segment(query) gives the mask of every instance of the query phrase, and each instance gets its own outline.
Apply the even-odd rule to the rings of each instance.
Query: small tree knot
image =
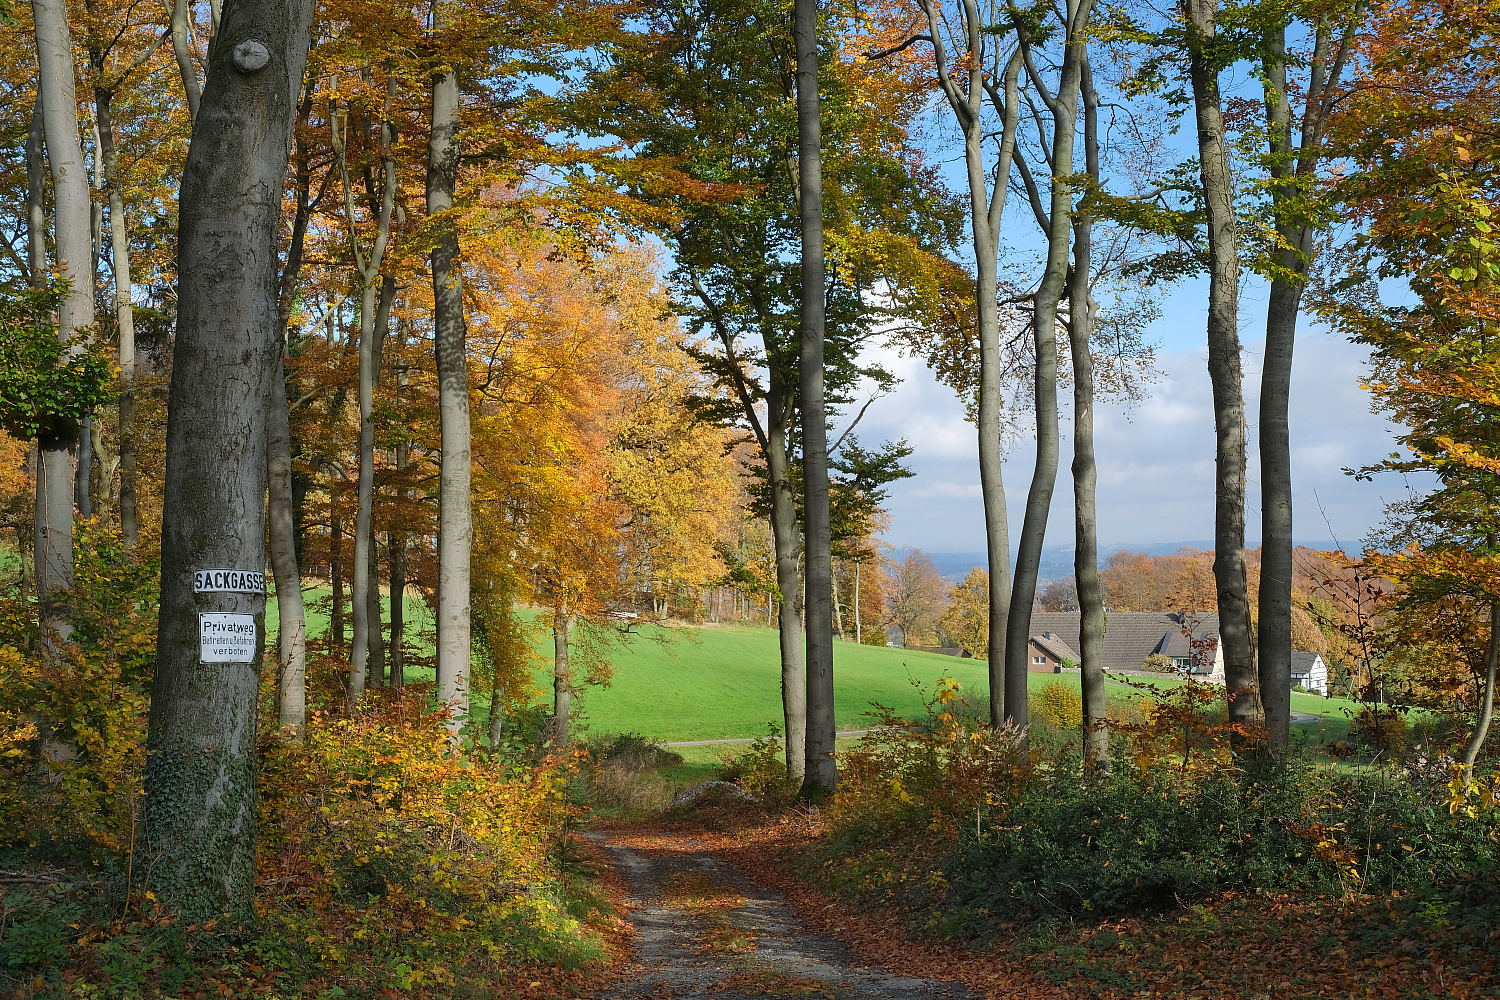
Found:
[[[270,60],[270,54],[267,48],[262,42],[255,40],[247,40],[236,45],[232,54],[232,62],[240,72],[248,74],[256,72],[265,67]]]

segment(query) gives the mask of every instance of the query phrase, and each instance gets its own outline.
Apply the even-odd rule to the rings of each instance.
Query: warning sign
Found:
[[[257,633],[254,616],[246,614],[222,613],[200,613],[200,661],[208,662],[252,663],[256,659]]]

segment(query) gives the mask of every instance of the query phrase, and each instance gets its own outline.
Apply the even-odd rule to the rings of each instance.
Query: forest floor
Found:
[[[719,814],[641,824],[602,825],[590,834],[629,926],[610,980],[597,1000],[745,999],[769,997],[1030,1000],[1078,1000],[1085,997],[1267,1000],[1287,998],[1474,998],[1500,995],[1496,972],[1498,927],[1467,935],[1398,899],[1356,896],[1322,899],[1230,894],[1162,916],[1011,927],[984,943],[961,944],[915,933],[913,914],[890,909],[860,911],[823,893],[808,877],[819,824],[815,811],[794,809],[779,815]]]

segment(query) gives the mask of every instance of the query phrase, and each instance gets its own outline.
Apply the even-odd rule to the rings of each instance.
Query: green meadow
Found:
[[[586,688],[576,700],[579,718],[589,736],[633,732],[664,742],[752,738],[766,734],[770,725],[781,726],[779,651],[776,631],[762,627],[710,625],[678,628],[639,626],[610,643],[604,653],[614,670],[609,686]],[[976,710],[982,711],[987,699],[986,662],[918,651],[836,642],[835,647],[835,711],[840,731],[868,728],[874,702],[908,718],[921,715],[939,677],[953,677]],[[1354,703],[1294,693],[1292,710],[1320,717],[1297,727],[1314,738],[1342,736]],[[408,597],[406,605],[413,641],[430,647],[433,615],[420,599]],[[539,699],[549,699],[552,640],[539,630],[537,649],[540,664],[534,678]],[[1079,689],[1077,674],[1031,674],[1028,683],[1033,695],[1049,682]],[[1141,692],[1129,686],[1112,684],[1107,690],[1112,701],[1141,697]],[[312,609],[308,623],[314,633],[327,629],[327,615]],[[275,600],[268,604],[268,628],[275,628]],[[1150,682],[1161,687],[1175,686],[1180,681],[1164,677]],[[309,608],[327,592],[308,591]],[[424,679],[419,670],[411,680]]]

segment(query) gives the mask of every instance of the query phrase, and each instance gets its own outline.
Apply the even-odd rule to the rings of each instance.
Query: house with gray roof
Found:
[[[1159,654],[1169,656],[1180,671],[1216,683],[1223,683],[1224,676],[1222,651],[1218,639],[1217,614],[1209,614],[1185,622],[1180,615],[1162,612],[1106,612],[1103,659],[1105,670],[1112,672],[1140,672],[1147,657]],[[1081,612],[1033,612],[1030,651],[1030,670],[1053,672],[1064,659],[1078,661]]]

